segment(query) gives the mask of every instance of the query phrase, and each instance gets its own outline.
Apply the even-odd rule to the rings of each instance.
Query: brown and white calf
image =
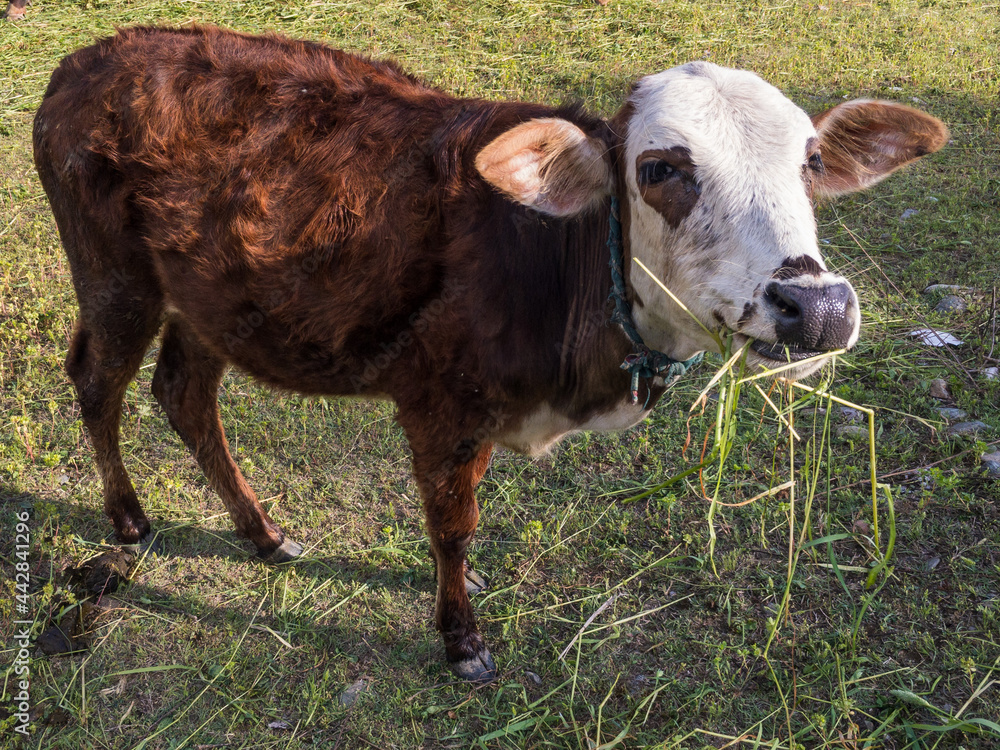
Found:
[[[210,28],[172,30],[135,27],[66,57],[53,75],[34,126],[35,159],[70,262],[81,317],[67,359],[104,487],[105,510],[121,543],[148,541],[152,532],[119,455],[118,435],[121,398],[155,336],[165,328],[151,388],[228,509],[238,531],[271,560],[288,560],[302,552],[266,514],[230,455],[217,409],[217,388],[230,363],[272,386],[301,392],[391,398],[410,446],[438,576],[436,619],[449,661],[466,680],[492,680],[496,669],[476,623],[466,590],[480,580],[465,560],[479,514],[474,494],[496,444],[535,454],[574,430],[620,430],[641,421],[666,388],[662,377],[643,378],[633,404],[630,374],[619,367],[635,346],[611,316],[608,238],[611,198],[620,204],[627,293],[638,332],[649,346],[681,361],[717,344],[643,273],[628,270],[640,258],[710,330],[753,341],[751,361],[765,366],[855,344],[859,325],[857,297],[847,280],[827,270],[818,249],[812,199],[862,188],[945,143],[946,129],[931,116],[883,101],[853,101],[811,118],[754,74],[696,62],[639,80],[617,115],[608,121],[573,108],[455,98],[407,76],[398,68],[306,42],[244,36]]]

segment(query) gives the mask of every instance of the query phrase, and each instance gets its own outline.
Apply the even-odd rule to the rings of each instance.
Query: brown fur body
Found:
[[[464,587],[465,551],[479,518],[473,490],[486,468],[493,445],[544,403],[577,424],[627,402],[630,377],[617,367],[631,347],[619,327],[607,325],[607,209],[570,219],[546,218],[503,197],[479,176],[472,161],[485,144],[518,122],[557,115],[613,146],[609,125],[579,112],[526,104],[457,99],[415,81],[390,64],[373,62],[310,43],[243,36],[214,29],[168,30],[137,28],[66,57],[53,76],[35,123],[36,162],[69,257],[82,314],[66,365],[75,384],[105,486],[105,507],[121,542],[136,543],[151,531],[117,451],[121,396],[166,318],[166,327],[153,384],[155,396],[225,502],[238,530],[268,556],[285,542],[230,457],[218,415],[216,391],[228,362],[272,385],[305,393],[385,396],[394,400],[412,452],[440,580],[437,617],[452,663],[486,654]],[[663,390],[653,388],[649,408]]]

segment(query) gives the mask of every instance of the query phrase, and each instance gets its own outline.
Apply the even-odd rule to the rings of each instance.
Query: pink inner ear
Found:
[[[893,160],[906,159],[905,155],[911,146],[907,139],[898,132],[882,132],[875,140],[874,143],[885,156]]]
[[[480,152],[476,159],[476,168],[485,180],[517,202],[553,216],[569,216],[582,211],[609,192],[612,182],[611,171],[603,156],[603,147],[574,124],[560,118],[543,118],[522,123],[497,137]]]

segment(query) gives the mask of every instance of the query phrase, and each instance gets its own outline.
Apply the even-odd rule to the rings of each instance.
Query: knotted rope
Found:
[[[614,303],[614,311],[610,320],[621,325],[631,341],[635,351],[627,356],[619,367],[631,373],[631,404],[638,403],[638,386],[640,378],[649,379],[658,376],[663,378],[667,386],[672,385],[692,367],[702,361],[704,353],[699,353],[687,360],[682,361],[676,360],[661,352],[649,349],[636,329],[627,300],[623,273],[622,232],[619,216],[619,203],[617,197],[612,197],[607,246],[610,254],[610,266],[613,283],[609,297]]]

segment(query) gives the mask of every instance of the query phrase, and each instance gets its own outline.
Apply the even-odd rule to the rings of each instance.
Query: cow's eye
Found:
[[[665,181],[675,175],[677,171],[672,165],[663,160],[652,160],[641,163],[639,170],[639,182],[647,185],[660,183]]]
[[[808,166],[811,170],[819,173],[823,172],[825,168],[821,156],[819,152],[816,152],[808,157]]]

